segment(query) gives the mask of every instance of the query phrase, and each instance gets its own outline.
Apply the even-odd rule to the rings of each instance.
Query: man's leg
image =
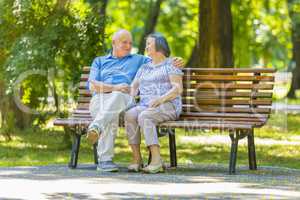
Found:
[[[101,112],[102,112],[104,105],[103,107],[106,98],[106,94],[101,93],[93,96],[90,102],[89,109],[91,115],[93,119],[95,119],[98,113]],[[87,137],[88,143],[93,144],[94,144],[98,141],[100,132],[100,128],[97,124],[93,123],[91,123],[88,128]]]
[[[115,139],[117,135],[119,123],[119,121],[118,116],[117,118],[111,121],[112,122],[106,125],[108,126],[105,126],[104,130],[100,135],[100,137],[98,141],[98,145],[97,149],[99,162],[112,161],[114,154],[114,145]]]
[[[99,164],[100,170],[105,171],[115,171],[116,166],[111,162],[114,155],[114,142],[118,129],[119,114],[127,108],[132,101],[132,97],[126,94],[119,92],[113,92],[108,94],[103,94],[103,98],[100,98],[100,102],[96,102],[101,105],[100,106],[95,118],[91,124],[90,127],[94,126],[99,127],[101,134],[98,143],[98,148]],[[91,102],[91,106],[92,104],[95,102]]]
[[[105,98],[100,99],[101,108],[98,111],[95,117],[95,118],[91,124],[91,126],[93,125],[97,125],[102,130],[104,130],[105,126],[117,117],[115,116],[119,116],[119,114],[127,108],[131,102],[132,98],[130,95],[122,93],[123,92],[111,92],[113,93],[104,94],[103,97]]]

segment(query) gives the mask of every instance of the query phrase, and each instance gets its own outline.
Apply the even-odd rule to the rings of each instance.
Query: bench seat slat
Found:
[[[184,93],[183,94],[183,98],[193,97],[198,99],[201,98],[215,98],[234,97],[238,97],[257,98],[272,98],[272,93],[270,92],[256,92],[252,91],[248,92],[249,91],[244,92],[228,91],[216,91],[218,90],[210,91],[201,91],[197,90],[195,91],[187,91]]]
[[[185,112],[207,112],[226,113],[258,113],[267,114],[271,112],[271,109],[269,108],[246,108],[228,107],[216,107],[200,105],[197,107],[193,106],[195,105],[184,104],[182,109],[184,113]]]
[[[185,75],[183,76],[183,80],[187,80],[208,81],[274,81],[274,76],[248,76],[242,75],[244,76],[236,75],[217,75],[213,74],[215,75]]]
[[[268,118],[268,115],[266,114],[257,114],[255,113],[251,114],[233,113],[222,113],[204,112],[200,112],[196,113],[190,112],[184,112],[180,115],[183,117],[187,116],[204,117],[228,117],[245,118]]]
[[[271,90],[273,89],[273,85],[272,83],[268,84],[267,83],[259,84],[241,83],[214,83],[210,82],[196,83],[189,81],[183,81],[183,87],[185,90],[188,89],[221,89],[225,90],[234,89],[248,89],[267,90]]]
[[[53,124],[57,126],[79,126],[77,125],[82,126],[88,126],[92,121],[92,119],[75,118],[59,119],[61,118],[57,119],[56,119]]]
[[[256,124],[252,124],[248,122],[244,123],[219,122],[211,121],[169,121],[163,123],[159,125],[159,127],[164,128],[172,127],[173,128],[195,128],[199,129],[210,128],[217,128],[226,130],[231,129],[251,129]],[[82,126],[86,127],[90,124],[92,120],[90,119],[70,118],[66,119],[57,119],[54,121],[54,125],[59,126]]]
[[[210,129],[212,128],[225,130],[236,129],[252,129],[253,125],[249,124],[244,124],[226,123],[220,123],[213,121],[172,121],[168,122],[165,122],[159,125],[159,127],[164,128],[180,128],[199,129]]]
[[[218,121],[238,121],[243,122],[247,121],[254,122],[258,122],[265,123],[267,120],[267,118],[242,118],[226,117],[210,117],[202,116],[204,117],[192,116],[185,116],[183,117],[179,117],[180,120],[201,120]]]
[[[195,72],[200,73],[236,73],[272,73],[276,72],[276,69],[270,68],[183,68],[183,71],[187,73]]]
[[[185,72],[202,72],[206,73],[210,72],[227,73],[237,72],[242,73],[272,73],[276,72],[276,69],[270,68],[183,68],[182,70]],[[88,66],[84,66],[82,72],[85,73],[89,73],[90,69],[90,67]]]
[[[272,104],[272,100],[270,99],[249,100],[231,99],[192,99],[182,99],[182,103],[185,104],[194,104],[195,106],[204,105],[219,105],[223,106],[230,105],[251,105],[249,106],[258,105],[270,105]]]

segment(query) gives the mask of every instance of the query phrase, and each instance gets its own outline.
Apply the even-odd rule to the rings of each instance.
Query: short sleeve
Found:
[[[176,67],[175,66],[171,64],[167,64],[166,66],[166,70],[169,75],[178,75],[182,76],[184,74],[180,68]]]
[[[144,56],[143,57],[142,63],[144,64],[148,64],[147,63],[151,62],[152,59],[150,57]]]
[[[135,77],[136,79],[140,79],[144,70],[144,69],[146,65],[147,64],[143,64],[139,69],[136,74]]]
[[[90,72],[86,87],[89,91],[89,85],[91,80],[96,80],[101,70],[101,61],[100,57],[98,57],[94,59],[90,69]],[[99,81],[101,81],[100,79]]]

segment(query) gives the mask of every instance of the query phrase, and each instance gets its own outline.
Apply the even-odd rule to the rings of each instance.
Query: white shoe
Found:
[[[156,174],[154,173],[164,172],[165,168],[165,167],[162,161],[158,164],[156,165],[151,165],[151,164],[141,170],[146,173]]]
[[[143,164],[130,164],[127,168],[129,173],[130,172],[137,172],[141,171],[142,167],[143,169]]]

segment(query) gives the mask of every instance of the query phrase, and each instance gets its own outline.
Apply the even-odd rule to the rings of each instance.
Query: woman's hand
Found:
[[[180,68],[184,68],[185,62],[184,64],[184,60],[180,57],[173,57],[172,59],[172,63],[175,67]]]
[[[162,98],[158,98],[156,99],[155,99],[151,101],[150,100],[149,106],[150,108],[154,108],[157,107],[163,103],[163,99]]]

